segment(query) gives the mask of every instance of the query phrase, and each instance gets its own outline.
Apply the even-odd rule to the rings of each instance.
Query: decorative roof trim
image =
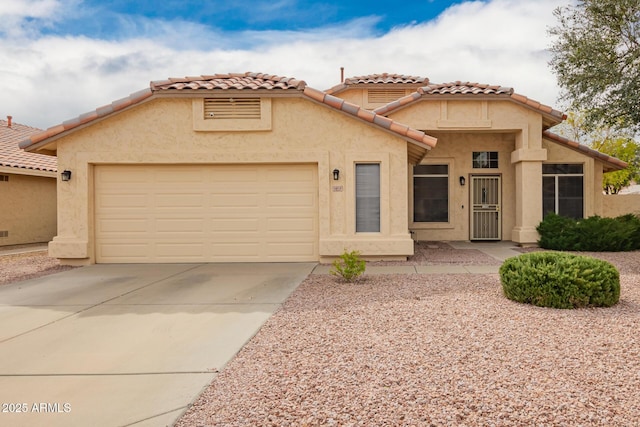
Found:
[[[624,169],[628,167],[628,163],[611,156],[605,154],[572,140],[563,137],[547,130],[542,133],[544,138],[548,140],[559,144],[593,158],[602,162],[605,164],[605,172],[615,171]]]

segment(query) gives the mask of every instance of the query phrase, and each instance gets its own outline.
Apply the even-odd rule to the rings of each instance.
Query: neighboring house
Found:
[[[56,234],[56,157],[39,154],[25,152],[19,148],[18,144],[31,135],[42,132],[42,130],[13,122],[11,116],[7,116],[7,120],[0,120],[0,197],[2,201],[2,208],[0,212],[0,246],[47,242],[51,240]]]
[[[547,130],[562,121],[565,115],[503,87],[464,83],[433,85],[426,78],[384,74],[351,78],[326,92],[310,88],[302,81],[264,74],[248,73],[207,76],[152,82],[149,88],[35,135],[20,144],[25,150],[58,155],[59,169],[72,172],[71,180],[59,185],[59,233],[50,244],[50,254],[68,263],[151,262],[322,261],[332,259],[346,250],[357,250],[370,259],[403,259],[413,253],[413,240],[510,240],[525,245],[537,242],[536,227],[547,210],[580,217],[599,213],[602,207],[600,183],[604,172],[626,168],[625,163],[554,135]]]

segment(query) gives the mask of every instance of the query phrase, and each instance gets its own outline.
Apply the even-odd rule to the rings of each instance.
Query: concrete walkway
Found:
[[[228,264],[94,265],[0,287],[0,401],[4,406],[0,410],[0,426],[127,426],[146,427],[171,425],[225,365],[259,329],[314,267],[315,263],[275,264]]]
[[[403,265],[383,266],[367,265],[365,274],[476,274],[489,274],[498,273],[500,265],[470,265],[445,264],[441,265]],[[510,241],[490,242],[451,241],[446,243],[455,249],[468,250],[477,250],[482,252],[501,262],[508,258],[521,255],[521,252],[517,251],[517,245]],[[312,274],[329,274],[333,266],[324,264],[325,265],[318,265],[313,269]]]

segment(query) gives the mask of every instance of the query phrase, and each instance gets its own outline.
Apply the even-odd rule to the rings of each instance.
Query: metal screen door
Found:
[[[472,215],[471,220],[471,240],[501,240],[501,180],[500,176],[486,176],[471,176],[471,183]]]

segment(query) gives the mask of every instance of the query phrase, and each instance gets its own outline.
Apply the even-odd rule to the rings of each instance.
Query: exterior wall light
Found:
[[[461,186],[465,186],[466,180],[464,176],[460,176],[459,178],[459,182]]]
[[[72,173],[72,172],[68,170],[63,170],[65,171],[61,172],[61,180],[64,181],[70,181]]]
[[[339,169],[334,169],[332,173],[333,173],[333,179],[337,181],[338,180],[339,180],[340,173]]]

